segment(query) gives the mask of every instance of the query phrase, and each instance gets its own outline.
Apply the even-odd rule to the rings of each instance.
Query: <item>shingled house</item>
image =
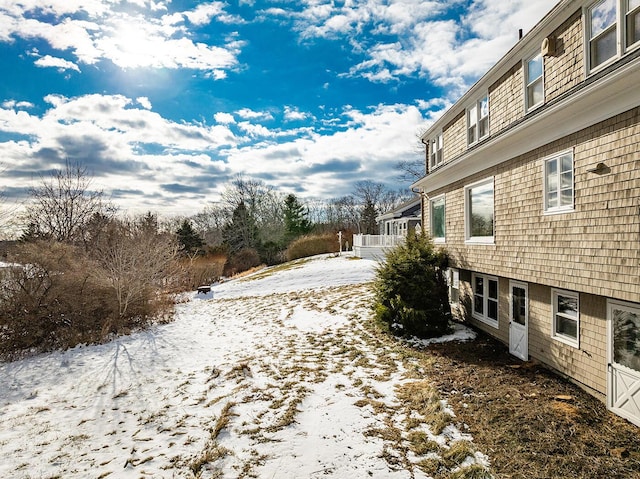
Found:
[[[412,186],[422,194],[422,225],[452,255],[451,298],[454,312],[506,344],[514,355],[524,360],[533,358],[565,375],[607,403],[611,410],[640,426],[640,0],[610,0],[588,1],[562,0],[425,133],[427,174]]]

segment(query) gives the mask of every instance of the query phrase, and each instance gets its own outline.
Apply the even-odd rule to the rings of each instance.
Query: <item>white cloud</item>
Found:
[[[285,121],[298,121],[306,119],[308,116],[308,114],[300,111],[297,108],[289,106],[285,106],[284,111],[284,117]]]
[[[150,101],[147,97],[138,97],[135,101],[145,109],[147,110],[151,110],[152,109],[152,105]]]
[[[183,13],[196,24],[215,17],[220,21],[229,22],[234,20],[224,12],[224,3],[217,2],[201,5],[192,11],[158,16],[157,12],[166,9],[162,4],[140,0],[136,3],[147,10],[144,14],[119,11],[119,2],[112,0],[69,0],[48,1],[44,8],[39,0],[28,0],[18,3],[7,0],[0,0],[0,41],[10,42],[13,37],[44,40],[54,49],[61,52],[70,52],[81,63],[91,65],[105,59],[124,69],[141,67],[158,68],[188,68],[206,71],[214,78],[225,78],[227,70],[237,65],[237,57],[244,43],[235,39],[213,39],[211,44],[194,41],[185,27]],[[50,22],[41,21],[31,14],[35,11],[43,11],[52,15],[55,20]],[[48,58],[39,62],[45,64],[53,62]],[[69,69],[71,64],[64,64]]]
[[[62,71],[67,70],[72,70],[80,72],[79,67],[74,63],[61,58],[54,57],[49,55],[45,55],[34,62],[35,65],[41,67],[52,67],[57,68]]]
[[[26,109],[33,108],[34,104],[30,102],[26,101],[7,100],[2,103],[2,107],[6,109],[10,109],[19,108]]]
[[[235,119],[232,114],[221,112],[217,112],[219,113],[214,114],[214,118],[217,123],[224,124],[231,124],[235,123]]]
[[[302,38],[348,38],[353,50],[364,55],[366,59],[351,68],[349,75],[365,77],[373,82],[387,83],[417,74],[449,89],[449,98],[456,98],[472,83],[492,66],[517,40],[518,29],[522,28],[526,33],[558,0],[543,0],[532,2],[525,0],[513,0],[506,2],[496,2],[492,0],[475,0],[464,17],[442,20],[444,12],[453,12],[465,3],[460,1],[382,0],[347,1],[341,6],[309,0],[305,0],[302,13],[288,12],[295,20],[296,27]]]
[[[244,119],[254,119],[269,120],[273,120],[273,115],[269,112],[259,112],[252,110],[248,108],[244,108],[237,111],[236,114],[240,117]]]

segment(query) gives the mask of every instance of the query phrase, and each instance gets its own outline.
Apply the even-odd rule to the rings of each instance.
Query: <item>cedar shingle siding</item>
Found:
[[[446,199],[446,248],[460,274],[460,305],[453,308],[457,315],[509,345],[510,280],[515,280],[528,285],[528,355],[564,374],[601,399],[606,398],[608,369],[607,332],[607,303],[614,299],[640,306],[640,94],[629,88],[628,103],[608,101],[607,87],[616,77],[640,90],[640,45],[621,51],[612,62],[594,73],[586,71],[584,12],[593,2],[563,0],[424,135],[442,130],[444,145],[444,165],[413,184],[424,193],[423,225],[430,226],[428,198],[444,194]],[[489,178],[494,178],[494,243],[475,244],[465,239],[465,186]],[[545,212],[545,161],[564,151],[573,154],[573,210]],[[579,295],[579,344],[570,345],[553,338],[553,288]],[[497,328],[472,318],[472,276],[473,272],[499,278],[499,319]],[[544,103],[529,112],[525,111],[525,61],[537,52],[545,36],[555,40],[555,50],[544,58]],[[488,91],[490,136],[472,147],[467,146],[465,106]],[[584,116],[579,113],[561,121],[546,118],[562,118],[562,109],[584,104]],[[515,152],[511,157],[505,151]]]

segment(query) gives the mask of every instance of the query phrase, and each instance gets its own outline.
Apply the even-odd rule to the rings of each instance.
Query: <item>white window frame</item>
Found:
[[[469,185],[465,186],[464,190],[465,198],[464,202],[465,212],[465,243],[488,244],[494,244],[495,232],[495,183],[493,176]],[[471,212],[471,202],[470,193],[473,189],[490,183],[491,183],[493,191],[493,234],[490,236],[471,236],[471,220],[470,216]]]
[[[573,347],[579,349],[580,345],[580,296],[578,292],[576,292],[552,288],[551,291],[551,310],[552,314],[551,329],[551,335],[553,339]],[[577,307],[576,318],[571,317],[557,311],[558,297],[562,296],[575,299],[577,303]],[[572,321],[576,321],[576,337],[574,338],[557,332],[557,316],[561,316]]]
[[[635,16],[636,15],[640,15],[640,1],[635,8],[631,9],[629,4],[630,0],[622,0],[623,6],[622,12],[621,17],[622,15],[623,33],[623,43],[625,51],[630,51],[640,47],[640,38],[635,42],[631,44],[628,43],[629,27],[628,21],[629,17],[629,13],[633,12]]]
[[[447,280],[449,292],[449,302],[454,305],[458,305],[460,296],[459,289],[460,289],[459,282],[459,270],[456,268],[449,268],[447,271]]]
[[[545,103],[544,72],[544,56],[539,52],[529,56],[523,61],[524,75],[525,78],[524,85],[525,111],[530,111],[541,106]],[[542,99],[540,102],[533,104],[529,104],[529,91],[531,86],[539,81],[542,85]],[[541,64],[541,72],[540,77],[537,78],[532,82],[529,77],[529,63],[538,57],[540,57]]]
[[[587,68],[587,75],[599,70],[600,70],[616,60],[620,55],[620,40],[621,36],[620,21],[621,2],[625,2],[627,0],[614,0],[616,4],[616,21],[613,23],[616,30],[616,53],[610,58],[596,66],[592,65],[591,49],[592,41],[598,37],[603,35],[608,29],[601,32],[594,38],[591,33],[592,29],[592,11],[607,0],[597,0],[584,8],[583,12],[585,28],[585,40],[584,44],[585,48],[585,65]]]
[[[499,281],[497,277],[478,273],[472,273],[471,287],[472,291],[472,317],[479,321],[488,325],[499,330],[499,298],[500,294],[499,285]],[[483,294],[481,295],[483,304],[482,307],[482,313],[476,312],[476,296],[480,296],[476,294],[476,278],[482,278],[483,282]],[[490,318],[488,316],[489,302],[495,302],[496,306],[496,319]],[[496,284],[496,298],[489,298],[489,281],[494,281]]]
[[[430,169],[436,168],[444,163],[443,146],[443,136],[442,131],[434,136],[429,140],[429,163]]]
[[[474,145],[488,137],[490,133],[490,111],[489,94],[487,92],[466,109],[467,142],[468,146]],[[480,125],[483,120],[486,120],[486,130],[484,135],[480,136]],[[486,115],[482,116],[482,104],[485,99],[487,105],[486,109]],[[470,138],[470,132],[473,126],[475,129],[475,134],[473,139]]]
[[[430,230],[431,236],[435,244],[436,243],[442,243],[446,242],[446,199],[445,194],[442,194],[429,199]],[[443,205],[444,211],[443,222],[444,220],[443,228],[444,232],[444,236],[440,237],[435,236],[434,229],[434,222],[433,207],[435,202],[441,200]]]
[[[573,150],[572,149],[559,152],[544,158],[542,163],[543,203],[543,212],[545,215],[560,214],[575,211],[575,166]],[[556,176],[558,201],[560,201],[562,186],[561,158],[567,155],[571,156],[571,163],[572,167],[571,172],[571,203],[568,205],[554,206],[550,207],[548,201],[548,196],[549,190],[547,178],[547,165],[552,161],[558,161],[559,163],[556,169]]]

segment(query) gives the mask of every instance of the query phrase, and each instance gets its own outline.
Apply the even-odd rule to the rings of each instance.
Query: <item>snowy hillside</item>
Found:
[[[468,438],[450,425],[435,434],[418,412],[409,410],[398,398],[421,382],[419,363],[398,354],[363,328],[370,315],[370,292],[367,283],[373,278],[375,262],[345,257],[322,256],[290,266],[259,272],[250,277],[216,285],[208,295],[190,293],[188,301],[179,305],[176,321],[99,346],[82,347],[0,365],[0,478],[129,478],[247,477],[270,478],[419,478],[429,476],[416,465],[438,452],[415,453],[405,444],[408,436],[428,438],[445,452],[454,441]],[[473,452],[451,469],[485,461],[483,454]],[[386,437],[384,431],[397,431],[397,438]]]

